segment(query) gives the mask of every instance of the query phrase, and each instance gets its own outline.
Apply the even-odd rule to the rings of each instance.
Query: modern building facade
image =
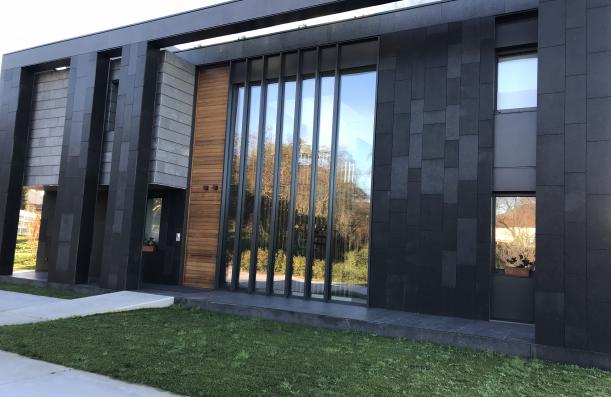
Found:
[[[600,0],[433,0],[387,12],[253,38],[179,51],[173,45],[356,9],[390,1],[296,0],[237,0],[207,8],[8,54],[3,57],[0,96],[0,273],[12,274],[23,188],[44,190],[36,268],[48,272],[49,281],[72,284],[93,283],[109,289],[136,289],[143,283],[170,284],[331,301],[466,318],[534,323],[537,344],[611,354],[611,122],[611,2]]]

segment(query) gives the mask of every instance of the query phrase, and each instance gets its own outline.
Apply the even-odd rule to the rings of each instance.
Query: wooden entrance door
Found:
[[[198,73],[196,105],[196,115],[193,144],[190,191],[188,207],[187,233],[185,262],[183,276],[183,285],[202,288],[213,288],[215,279],[222,187],[229,78],[229,65],[201,68]]]

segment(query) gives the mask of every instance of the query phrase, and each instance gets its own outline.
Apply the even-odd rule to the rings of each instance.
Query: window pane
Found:
[[[318,298],[323,298],[325,269],[326,245],[328,213],[329,187],[331,156],[332,132],[333,128],[334,96],[335,76],[321,77],[319,126],[318,161],[315,211],[314,234],[314,260],[312,268],[312,281],[311,288],[312,296]]]
[[[499,58],[498,66],[497,110],[511,109],[528,108],[537,106],[537,54],[529,54]]]
[[[162,203],[162,198],[149,198],[147,201],[146,217],[145,226],[144,243],[150,245],[159,245],[160,226]]]
[[[276,243],[276,250],[274,268],[274,293],[279,294],[284,294],[284,286],[286,262],[287,233],[288,229],[291,176],[291,171],[293,148],[293,138],[295,110],[296,90],[296,81],[288,81],[284,83],[284,95],[282,129],[282,138],[280,151],[280,171],[278,191],[278,209]]]
[[[244,87],[237,88],[237,94],[234,125],[233,144],[233,150],[231,162],[231,168],[228,217],[227,220],[227,230],[225,236],[225,283],[231,284],[233,261],[233,256],[235,240],[236,217],[236,213],[238,193],[241,152],[242,129],[243,119],[244,95]]]
[[[535,255],[536,213],[536,197],[495,197],[495,212],[496,216],[495,227],[495,245],[496,259],[495,263],[497,269],[503,269],[506,267],[527,267],[531,266],[534,271]]]
[[[261,179],[261,190],[260,217],[257,244],[258,244],[257,261],[256,286],[256,290],[265,290],[267,270],[268,252],[270,237],[271,220],[272,210],[272,196],[274,173],[274,165],[276,134],[276,121],[278,105],[278,83],[272,83],[267,86],[265,117],[264,144],[264,151],[259,155],[263,156],[263,165]]]
[[[297,163],[297,183],[296,200],[295,221],[293,235],[293,264],[292,293],[299,296],[303,295],[304,279],[305,274],[308,216],[311,176],[313,132],[314,130],[314,111],[315,79],[309,78],[302,81],[301,113],[299,135],[299,153]]]
[[[249,269],[251,258],[251,245],[253,234],[253,221],[256,180],[256,170],[259,128],[259,120],[261,93],[261,86],[250,86],[250,98],[248,120],[246,159],[244,194],[243,199],[243,208],[242,227],[240,245],[240,253],[241,257],[240,262],[239,288],[248,288]]]
[[[359,73],[342,75],[340,83],[340,101],[338,135],[335,208],[333,237],[334,241],[334,256],[332,266],[332,299],[365,302],[367,298],[369,229],[370,218],[371,180],[376,82],[376,72]]]

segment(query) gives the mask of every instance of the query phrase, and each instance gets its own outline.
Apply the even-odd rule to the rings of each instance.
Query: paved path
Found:
[[[135,397],[169,397],[175,395],[144,386],[132,384],[112,379],[107,377],[27,358],[14,354],[0,351],[0,396],[5,397]]]
[[[70,300],[36,296],[6,291],[0,291],[0,326],[31,323],[74,317],[149,308],[159,308],[171,306],[174,302],[174,298],[170,296],[164,296],[146,293],[126,291],[105,294]]]

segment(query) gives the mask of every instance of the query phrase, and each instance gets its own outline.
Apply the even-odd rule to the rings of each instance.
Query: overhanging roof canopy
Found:
[[[118,28],[23,50],[4,55],[2,65],[3,69],[40,64],[70,57],[77,54],[103,51],[138,42],[148,41],[157,46],[163,47],[262,28],[376,5],[393,2],[393,0],[234,0],[229,2]]]

